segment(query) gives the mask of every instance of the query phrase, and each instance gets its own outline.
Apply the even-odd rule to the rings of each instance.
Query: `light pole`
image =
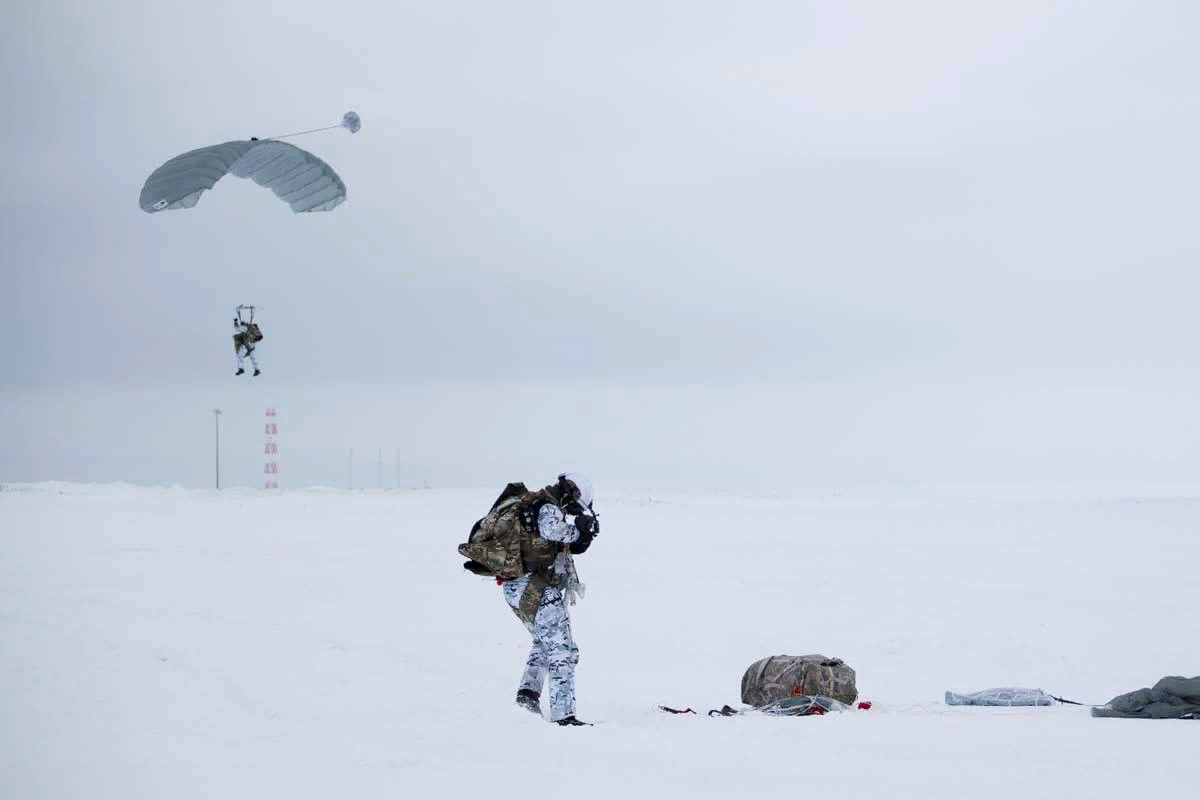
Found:
[[[219,418],[222,413],[220,409],[214,409],[215,435],[215,462],[216,484],[216,489],[220,490],[220,472],[219,449],[220,438],[219,437]]]

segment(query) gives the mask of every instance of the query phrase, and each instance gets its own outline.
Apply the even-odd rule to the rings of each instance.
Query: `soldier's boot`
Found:
[[[255,368],[254,373],[253,371],[253,376],[257,376],[261,374],[261,370],[259,368]]]
[[[522,689],[517,692],[516,700],[517,704],[526,709],[540,716],[542,712],[540,705],[540,697],[539,693],[526,689]]]
[[[245,372],[244,368],[239,368],[235,374],[235,376],[244,374]]]
[[[573,715],[571,715],[555,722],[560,726],[590,726],[591,724],[579,720]]]

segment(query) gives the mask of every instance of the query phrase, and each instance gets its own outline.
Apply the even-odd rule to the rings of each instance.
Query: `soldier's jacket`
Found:
[[[741,687],[742,702],[757,707],[766,707],[792,697],[824,696],[852,706],[857,697],[856,672],[839,659],[816,654],[801,656],[778,655],[761,659],[750,666],[743,675]]]
[[[580,537],[579,531],[574,525],[567,523],[562,511],[556,505],[546,504],[540,509],[538,517],[539,537],[558,544],[551,567],[527,573],[515,579],[504,582],[505,592],[520,591],[521,602],[514,607],[514,611],[524,624],[530,624],[536,614],[546,586],[560,591],[568,605],[573,605],[577,596],[582,596],[583,588],[579,581],[568,546]]]

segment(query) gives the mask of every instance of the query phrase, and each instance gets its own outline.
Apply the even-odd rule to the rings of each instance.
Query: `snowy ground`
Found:
[[[462,571],[455,547],[497,491],[221,493],[113,485],[6,485],[0,495],[0,717],[0,784],[4,798],[265,798],[520,796],[538,788],[560,797],[722,796],[925,797],[1200,797],[1200,722],[1092,720],[1086,708],[968,709],[944,707],[942,693],[1011,685],[1037,688],[1096,704],[1170,674],[1200,675],[1200,486],[857,486],[802,488],[791,495],[598,488],[603,531],[579,567],[589,591],[572,613],[580,653],[578,714],[595,728],[563,729],[539,721],[511,703],[528,639],[492,584]],[[861,696],[876,703],[870,711],[810,718],[670,716],[655,710],[658,703],[707,709],[738,703],[742,670],[762,655],[815,652],[843,658],[857,670]]]

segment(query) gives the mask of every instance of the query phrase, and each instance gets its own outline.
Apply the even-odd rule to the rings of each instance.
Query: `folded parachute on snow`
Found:
[[[296,213],[330,211],[346,200],[347,189],[341,178],[326,162],[309,152],[282,140],[283,136],[264,139],[236,140],[197,149],[178,155],[164,163],[145,180],[138,203],[146,213],[194,207],[202,194],[227,174],[254,180],[259,185],[270,189]],[[287,135],[293,136],[341,127],[356,133],[362,125],[358,113],[346,112],[340,125]]]

